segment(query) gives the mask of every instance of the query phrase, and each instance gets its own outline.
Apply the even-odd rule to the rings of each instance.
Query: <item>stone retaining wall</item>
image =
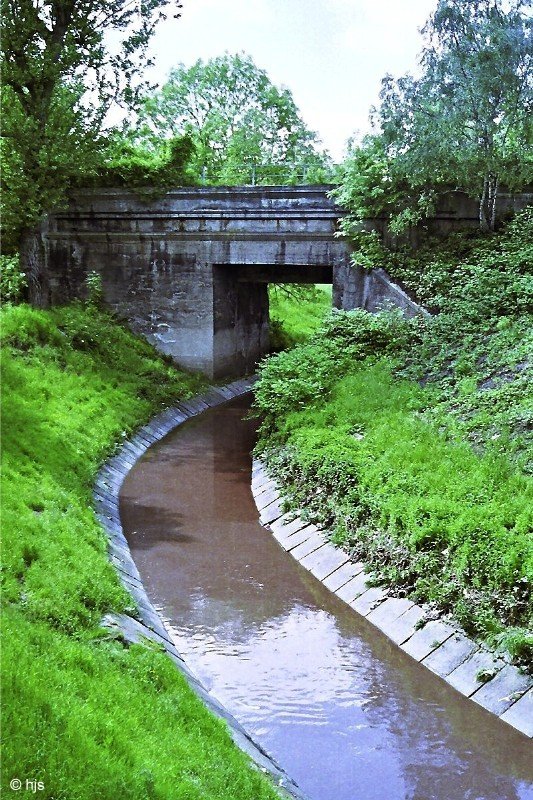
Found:
[[[529,738],[533,737],[533,678],[522,672],[505,658],[492,652],[470,639],[451,620],[433,619],[421,625],[427,617],[429,609],[406,598],[394,597],[386,588],[367,585],[366,564],[351,561],[347,553],[329,542],[327,533],[289,513],[283,513],[279,485],[268,476],[264,463],[256,459],[252,472],[252,490],[262,524],[269,528],[280,545],[329,589],[415,659],[460,692]],[[479,680],[482,674],[492,677],[488,680]]]

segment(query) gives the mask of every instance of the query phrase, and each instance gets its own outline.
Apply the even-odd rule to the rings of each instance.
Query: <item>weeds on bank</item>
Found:
[[[530,313],[531,255],[523,243],[533,232],[533,216],[527,213],[518,218],[495,244],[491,262],[487,242],[469,252],[469,266],[448,262],[449,280],[438,317],[405,321],[393,312],[371,316],[362,311],[333,313],[307,343],[269,360],[263,367],[255,404],[263,419],[260,447],[277,474],[289,484],[291,504],[306,505],[313,516],[333,527],[337,541],[374,565],[376,581],[394,585],[401,591],[453,614],[469,631],[507,649],[518,663],[532,663],[533,641],[531,634],[533,565],[532,394],[531,366],[533,318]]]

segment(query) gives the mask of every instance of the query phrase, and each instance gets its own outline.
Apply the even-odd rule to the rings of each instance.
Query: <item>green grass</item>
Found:
[[[449,442],[434,424],[427,423],[422,412],[432,401],[432,393],[413,382],[394,379],[389,358],[371,364],[363,362],[334,384],[325,402],[315,401],[278,419],[276,436],[263,442],[269,464],[289,488],[290,507],[305,507],[311,518],[334,529],[334,540],[350,550],[355,560],[366,559],[373,565],[375,582],[398,587],[422,601],[431,602],[454,615],[470,633],[505,643],[519,661],[530,657],[533,639],[526,634],[532,611],[530,589],[533,578],[533,480],[519,473],[505,458],[495,454],[477,456],[466,442]]]
[[[93,800],[97,798],[238,799],[276,798],[277,794],[264,777],[250,767],[247,759],[232,743],[224,725],[209,714],[168,659],[154,648],[137,645],[129,648],[106,635],[98,623],[106,612],[131,609],[132,603],[107,560],[105,537],[91,509],[91,489],[98,466],[123,438],[164,407],[201,389],[204,379],[177,371],[143,342],[96,308],[75,305],[46,312],[22,306],[5,308],[2,321],[2,426],[3,468],[2,501],[3,559],[2,667],[4,748],[1,787],[6,797],[17,794],[8,788],[11,777],[44,781],[45,788],[38,796],[66,800]]]
[[[533,308],[532,259],[533,213],[523,212],[500,235],[472,243],[469,237],[464,247],[467,261],[456,261],[463,249],[457,236],[433,255],[426,274],[422,261],[429,253],[410,254],[410,275],[440,311],[434,318],[407,321],[392,313],[370,315],[361,311],[333,313],[306,342],[265,362],[256,392],[256,406],[263,419],[260,446],[276,474],[287,484],[290,504],[307,507],[310,517],[334,528],[335,539],[372,565],[375,579],[453,615],[471,633],[509,651],[517,663],[533,664],[532,605],[533,567]]]
[[[271,327],[271,346],[273,350],[285,349],[303,341],[317,329],[324,317],[331,308],[331,285],[319,284],[311,287],[287,287],[289,295],[279,287],[269,286],[269,296]]]

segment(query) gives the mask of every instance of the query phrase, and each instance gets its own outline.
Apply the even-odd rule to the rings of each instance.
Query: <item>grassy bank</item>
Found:
[[[331,285],[320,284],[312,286],[287,286],[285,290],[275,284],[269,287],[270,320],[271,326],[270,336],[272,349],[276,351],[289,348],[304,341],[318,328],[324,317],[331,308]]]
[[[406,321],[392,313],[373,316],[360,311],[334,313],[308,342],[271,359],[263,368],[255,402],[264,419],[259,447],[275,472],[287,485],[290,505],[306,505],[309,516],[333,528],[335,540],[373,565],[375,582],[395,586],[398,592],[432,604],[437,612],[450,612],[469,632],[509,651],[518,663],[531,663],[533,653],[531,588],[533,580],[533,496],[531,426],[532,391],[531,215],[525,214],[497,238],[470,248],[468,260],[458,264],[451,256],[435,253],[433,261],[440,264],[439,315],[433,319]]]
[[[154,648],[137,645],[127,648],[98,626],[105,612],[131,609],[131,602],[107,560],[105,538],[91,511],[91,491],[96,469],[117,443],[162,408],[201,389],[202,379],[177,371],[107,315],[93,308],[76,305],[43,313],[23,306],[5,308],[2,320],[2,439],[4,467],[2,493],[3,563],[2,668],[4,744],[1,787],[6,797],[17,794],[8,788],[11,778],[43,781],[45,788],[38,796],[69,800],[93,800],[97,798],[240,799],[275,798],[276,794],[264,777],[249,767],[246,758],[234,747],[224,725],[205,710],[168,659]]]

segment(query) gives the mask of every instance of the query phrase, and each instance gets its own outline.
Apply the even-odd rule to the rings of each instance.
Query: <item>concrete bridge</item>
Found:
[[[268,283],[333,283],[334,306],[350,308],[354,300],[347,295],[350,255],[346,242],[334,236],[341,212],[327,196],[328,187],[322,186],[283,187],[191,188],[172,191],[158,199],[140,200],[135,194],[122,190],[78,190],[67,211],[50,216],[47,237],[48,265],[51,301],[56,304],[81,295],[86,274],[94,270],[102,276],[105,300],[138,331],[185,367],[200,369],[213,378],[252,370],[258,359],[268,351]]]
[[[380,269],[369,272],[351,266],[348,242],[335,236],[338,219],[343,213],[328,196],[331,186],[253,187],[185,188],[142,200],[129,190],[79,190],[66,211],[49,216],[46,238],[51,303],[59,303],[84,295],[86,274],[94,270],[102,276],[105,299],[136,330],[184,367],[203,370],[211,379],[252,371],[258,359],[267,352],[269,319],[267,283],[333,283],[333,306],[345,309],[360,307],[373,311],[388,301],[413,314],[419,309]],[[445,232],[465,224],[477,225],[477,206],[463,197],[448,199],[433,221],[435,231]],[[368,220],[368,225],[386,236],[386,220]]]

